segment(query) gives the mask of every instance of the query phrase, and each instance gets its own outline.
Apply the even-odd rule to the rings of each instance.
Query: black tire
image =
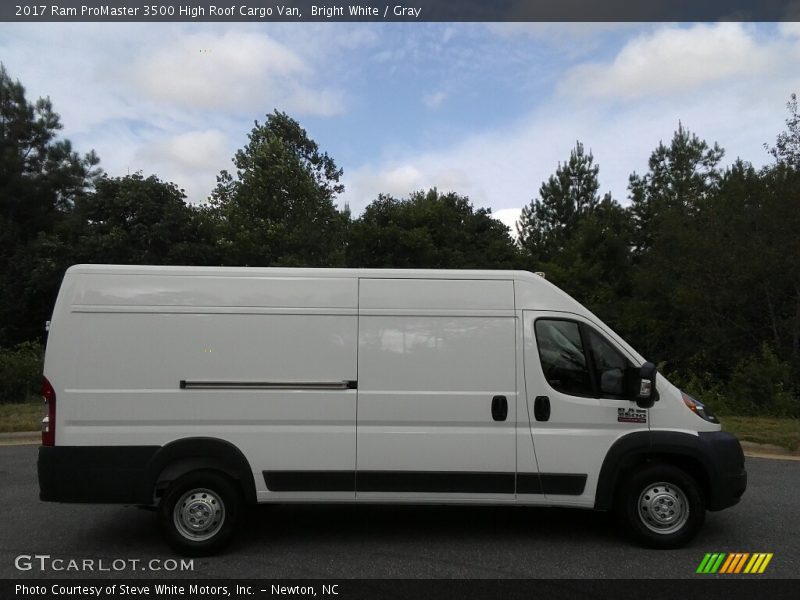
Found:
[[[158,507],[158,520],[163,535],[172,548],[181,554],[188,556],[204,556],[216,553],[229,542],[234,532],[242,506],[241,494],[233,482],[222,474],[214,471],[202,470],[191,472],[171,482]]]
[[[683,470],[668,464],[655,464],[641,468],[629,475],[622,483],[617,494],[615,511],[619,525],[634,541],[646,547],[661,549],[677,548],[686,544],[698,533],[704,522],[706,509],[703,493],[695,480]]]

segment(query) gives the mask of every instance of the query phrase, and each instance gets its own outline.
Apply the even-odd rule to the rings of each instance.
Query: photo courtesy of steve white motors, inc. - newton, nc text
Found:
[[[795,599],[800,563],[800,147],[800,4],[794,0],[476,0],[14,1],[0,8],[0,599],[459,599]]]

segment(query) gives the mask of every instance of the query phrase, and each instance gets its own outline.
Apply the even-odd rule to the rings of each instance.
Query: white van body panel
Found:
[[[359,344],[358,471],[509,473],[516,469],[515,431],[516,427],[516,356],[513,282],[509,281],[406,279],[362,279],[360,290]],[[487,418],[491,400],[496,395],[506,396],[510,418],[500,423]],[[429,498],[470,498],[475,494],[426,492]],[[481,498],[514,499],[513,486],[504,494],[480,493]],[[387,492],[357,492],[364,499],[385,497]],[[399,490],[387,493],[400,498],[419,495]]]
[[[299,269],[77,265],[67,271],[53,313],[44,370],[58,397],[55,425],[55,447],[165,447],[185,439],[218,440],[235,447],[247,461],[259,502],[320,501],[509,502],[593,507],[606,454],[620,437],[654,428],[678,432],[719,431],[719,426],[704,421],[684,407],[678,390],[662,377],[656,379],[660,399],[643,424],[620,423],[616,408],[635,406],[630,400],[572,397],[555,391],[544,378],[531,324],[539,317],[571,319],[592,326],[637,366],[645,359],[573,298],[537,275],[514,271]],[[534,399],[544,394],[550,398],[553,418],[541,424],[534,417]],[[586,483],[564,495],[541,479],[544,475]],[[493,410],[499,406],[508,412],[499,419]]]
[[[254,476],[259,497],[267,494],[261,469],[355,469],[356,390],[185,390],[179,388],[179,380],[307,382],[356,380],[357,279],[294,277],[284,278],[241,277],[215,273],[193,277],[161,274],[158,269],[146,274],[120,274],[90,267],[75,280],[67,317],[53,319],[73,324],[79,353],[69,353],[74,359],[72,384],[59,391],[59,445],[164,445],[181,438],[200,435],[227,440],[240,449],[252,465],[260,465]],[[352,500],[354,493],[336,493],[332,497]],[[52,381],[65,381],[53,374]]]

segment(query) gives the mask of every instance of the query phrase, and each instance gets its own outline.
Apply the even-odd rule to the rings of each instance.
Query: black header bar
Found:
[[[369,0],[349,2],[345,0],[146,0],[101,1],[93,0],[17,0],[0,3],[0,22],[156,22],[160,21],[211,22],[705,22],[709,21],[768,22],[800,20],[800,4],[795,0],[636,0],[477,0]]]

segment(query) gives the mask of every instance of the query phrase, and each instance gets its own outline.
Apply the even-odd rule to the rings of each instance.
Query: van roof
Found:
[[[230,267],[138,265],[86,264],[77,264],[66,270],[71,274],[112,274],[230,276],[240,277],[244,276],[317,277],[405,278],[458,279],[539,279],[539,276],[528,271],[516,270],[435,269],[366,269],[344,268],[295,268],[273,267]]]

